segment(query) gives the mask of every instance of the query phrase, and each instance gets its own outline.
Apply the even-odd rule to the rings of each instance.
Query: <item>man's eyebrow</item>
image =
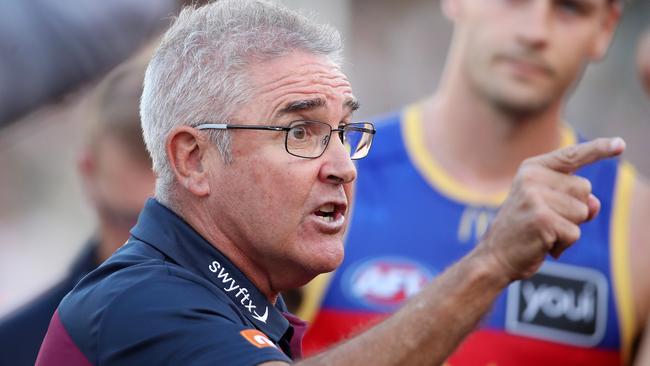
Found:
[[[353,112],[359,109],[360,107],[360,103],[355,99],[349,99],[343,104],[348,107],[349,107],[352,112]]]
[[[322,107],[326,104],[325,100],[318,98],[309,99],[299,100],[291,102],[281,109],[278,114],[283,115],[281,114],[286,114],[294,112],[307,110]]]
[[[307,99],[299,100],[291,102],[279,111],[279,115],[287,114],[300,111],[308,110],[325,106],[326,104],[325,100],[321,98],[314,98],[312,99]],[[359,102],[355,99],[349,99],[344,102],[344,106],[348,107],[352,111],[358,110],[360,106]]]

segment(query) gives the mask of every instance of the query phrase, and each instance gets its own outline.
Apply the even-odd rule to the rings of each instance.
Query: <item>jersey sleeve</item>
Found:
[[[270,361],[292,362],[266,335],[248,325],[225,298],[190,280],[171,276],[162,280],[142,282],[120,294],[106,309],[98,326],[97,357],[96,364],[125,365],[163,364],[176,365],[254,365]]]

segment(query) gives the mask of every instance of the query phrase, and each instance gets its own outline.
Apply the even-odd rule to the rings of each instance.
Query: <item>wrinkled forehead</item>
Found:
[[[357,108],[358,104],[352,92],[352,87],[347,77],[338,65],[326,56],[296,51],[287,55],[251,64],[249,71],[249,79],[252,89],[252,99],[265,104],[276,111],[292,112],[303,109],[344,107],[353,110]]]

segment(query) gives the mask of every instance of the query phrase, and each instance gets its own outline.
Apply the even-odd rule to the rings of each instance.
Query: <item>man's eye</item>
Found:
[[[291,139],[298,140],[302,140],[308,137],[308,132],[305,126],[296,126],[292,127],[289,131],[289,135]]]
[[[564,12],[572,14],[581,14],[585,13],[587,9],[585,5],[577,1],[569,0],[560,0],[557,4],[560,9]]]

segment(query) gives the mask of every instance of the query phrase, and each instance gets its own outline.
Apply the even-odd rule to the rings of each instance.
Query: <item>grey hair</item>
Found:
[[[198,8],[191,6],[184,9],[164,36],[146,71],[140,109],[144,141],[153,161],[153,169],[157,176],[156,196],[160,201],[174,207],[173,196],[174,175],[166,156],[165,145],[168,134],[175,127],[181,125],[195,126],[204,122],[224,123],[229,121],[236,108],[249,100],[252,93],[247,77],[247,66],[253,63],[262,62],[283,56],[297,50],[328,57],[335,64],[340,65],[342,54],[342,41],[339,32],[327,25],[320,25],[310,18],[271,2],[263,0],[220,0]],[[210,135],[226,163],[231,161],[229,134],[224,131],[211,130]]]

